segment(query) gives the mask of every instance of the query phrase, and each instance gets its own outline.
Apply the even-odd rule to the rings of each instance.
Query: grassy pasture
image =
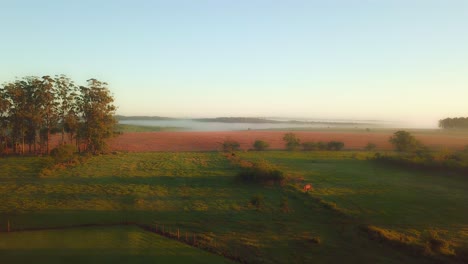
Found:
[[[366,153],[351,156],[352,152],[290,152],[279,151],[238,153],[241,158],[248,160],[264,159],[282,168],[289,174],[303,177],[314,184],[316,189],[312,195],[302,193],[293,185],[282,187],[249,185],[237,183],[233,180],[239,169],[228,161],[222,154],[214,152],[197,153],[193,152],[165,153],[132,153],[91,157],[86,163],[74,167],[41,173],[48,163],[48,159],[31,157],[0,159],[0,231],[5,231],[9,219],[12,229],[65,226],[93,223],[112,223],[130,221],[159,227],[163,225],[173,233],[178,227],[182,233],[197,234],[200,241],[220,253],[238,256],[249,262],[282,263],[316,262],[321,263],[430,263],[429,259],[414,256],[371,240],[359,231],[358,225],[365,223],[409,233],[422,232],[428,228],[436,228],[447,233],[440,233],[461,245],[468,239],[459,231],[466,227],[466,212],[458,212],[466,204],[466,181],[456,176],[446,177],[434,175],[423,185],[417,183],[428,176],[424,174],[388,167],[379,166],[364,160]],[[326,208],[317,201],[317,197],[337,204],[348,216]],[[264,206],[259,210],[249,202],[257,194],[264,196]],[[280,207],[285,198],[290,210],[286,212]],[[453,194],[445,194],[445,188],[450,188]],[[434,194],[436,198],[426,197]]]
[[[29,263],[33,261],[37,263],[147,263],[153,262],[164,263],[233,263],[226,259],[155,234],[144,231],[136,227],[89,227],[76,229],[18,232],[3,234],[0,238],[0,263]]]
[[[425,233],[430,230],[436,230],[441,236],[452,242],[454,246],[468,247],[468,178],[464,175],[440,171],[436,172],[411,170],[387,165],[378,164],[365,160],[366,152],[293,152],[289,153],[281,152],[262,152],[260,153],[242,153],[242,157],[249,160],[264,159],[277,165],[287,171],[304,177],[307,182],[311,182],[314,186],[313,196],[319,197],[329,202],[336,203],[338,207],[354,217],[360,222],[379,226],[423,239]]]

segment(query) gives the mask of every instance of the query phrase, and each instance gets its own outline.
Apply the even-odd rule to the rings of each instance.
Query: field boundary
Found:
[[[36,231],[43,231],[62,230],[92,227],[113,227],[132,226],[137,227],[145,231],[150,232],[169,239],[174,240],[192,247],[211,253],[239,263],[247,263],[247,261],[238,256],[217,250],[215,247],[211,247],[209,243],[203,243],[200,234],[186,231],[181,233],[179,228],[173,229],[174,227],[169,227],[169,229],[165,229],[165,225],[154,224],[154,227],[150,225],[133,222],[119,222],[117,223],[108,223],[104,224],[94,223],[71,225],[46,227],[36,227],[13,229],[11,229],[9,225],[7,230],[0,230],[0,234]],[[171,232],[177,230],[177,233]]]

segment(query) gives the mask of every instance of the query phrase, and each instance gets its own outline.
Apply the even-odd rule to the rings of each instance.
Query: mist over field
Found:
[[[115,263],[250,263],[283,264],[303,263],[468,264],[468,1],[458,0],[327,0],[235,0],[142,0],[126,1],[104,0],[19,0],[0,3],[0,263]]]

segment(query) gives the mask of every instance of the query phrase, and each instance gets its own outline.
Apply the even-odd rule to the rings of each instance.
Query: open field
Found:
[[[84,263],[148,263],[152,262],[163,263],[233,263],[226,259],[189,246],[164,237],[159,236],[136,227],[85,227],[73,229],[57,230],[46,230],[8,233],[0,235],[0,263],[7,263]]]
[[[343,152],[339,153],[329,152],[294,152],[290,153],[278,152],[250,152],[238,154],[243,158],[250,160],[266,160],[293,174],[302,175],[307,182],[312,182],[315,188],[313,195],[335,204],[347,214],[357,218],[359,222],[375,225],[400,232],[409,235],[418,236],[429,230],[436,230],[455,244],[462,247],[468,247],[468,178],[464,175],[447,172],[434,172],[411,170],[376,163],[371,161],[363,160],[364,153],[355,154]]]
[[[231,139],[239,142],[242,149],[246,150],[252,148],[253,143],[256,139],[267,141],[272,149],[284,149],[284,143],[282,139],[284,134],[291,131],[264,131],[253,130],[249,131],[204,132],[161,132],[153,133],[147,132],[137,133],[139,132],[125,133],[111,140],[111,149],[117,151],[141,152],[144,151],[211,151],[220,149],[220,143],[227,139]],[[368,132],[364,130],[324,130],[304,131],[293,131],[300,138],[302,142],[311,141],[329,141],[333,140],[344,141],[346,149],[362,149],[370,142],[376,144],[378,149],[383,150],[393,149],[387,139],[397,130],[373,130]],[[456,131],[428,130],[415,130],[412,134],[418,139],[430,147],[435,148],[449,148],[458,149],[468,145],[468,133]]]
[[[372,240],[359,228],[363,225],[373,225],[412,238],[411,243],[424,247],[428,230],[436,230],[442,238],[450,242],[450,249],[455,251],[468,245],[468,209],[468,185],[465,177],[440,173],[422,173],[373,163],[364,159],[369,153],[337,152],[295,152],[273,151],[238,153],[242,160],[266,160],[282,169],[291,177],[302,177],[316,188],[310,195],[301,192],[302,183],[292,184],[283,187],[248,185],[235,182],[234,177],[239,170],[223,154],[215,152],[153,153],[130,153],[114,155],[93,156],[86,163],[65,169],[47,170],[48,158],[12,157],[0,159],[0,231],[5,232],[9,221],[12,230],[32,228],[62,227],[94,223],[109,224],[132,222],[148,225],[174,233],[177,228],[183,234],[196,235],[200,244],[222,255],[235,256],[247,262],[282,263],[433,263],[432,258],[419,255]],[[264,196],[264,205],[259,210],[249,202],[256,195]],[[285,199],[289,210],[284,210]]]

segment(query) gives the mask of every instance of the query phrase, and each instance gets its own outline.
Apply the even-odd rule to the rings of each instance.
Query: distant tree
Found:
[[[447,118],[440,120],[439,121],[439,127],[445,129],[450,129],[457,128],[464,129],[468,129],[468,117],[459,117],[457,118]]]
[[[402,152],[409,152],[417,150],[422,144],[413,136],[408,132],[406,131],[398,131],[394,133],[394,134],[389,140],[390,143],[393,144],[396,150]]]
[[[331,141],[327,143],[327,149],[330,150],[338,151],[343,149],[344,147],[344,143],[339,141]]]
[[[320,141],[316,143],[317,149],[320,150],[326,150],[328,146],[327,143]]]
[[[240,148],[240,143],[236,141],[232,140],[225,140],[222,144],[222,148],[224,152],[229,152],[238,151]]]
[[[258,151],[262,151],[267,149],[268,147],[269,149],[269,144],[267,142],[260,140],[256,140],[253,145],[254,149]]]
[[[293,133],[287,133],[283,136],[283,140],[284,140],[286,144],[286,148],[289,150],[293,150],[299,147],[300,145],[300,139]]]
[[[310,151],[318,149],[317,143],[313,142],[306,142],[302,143],[303,150],[306,151]]]
[[[114,126],[116,123],[114,116],[116,108],[113,104],[114,99],[107,87],[107,83],[99,81],[96,79],[88,79],[88,86],[81,86],[80,89],[81,94],[78,98],[78,107],[82,122],[80,123],[79,138],[83,140],[86,147],[86,151],[94,153],[104,152],[107,146],[106,140],[113,136]]]
[[[376,149],[377,145],[373,143],[369,142],[364,148],[364,150],[368,151],[372,151]]]

